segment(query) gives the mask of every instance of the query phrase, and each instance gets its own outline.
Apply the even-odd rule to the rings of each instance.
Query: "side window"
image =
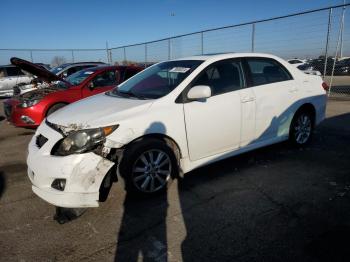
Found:
[[[7,76],[20,76],[25,74],[19,69],[20,68],[15,67],[8,67],[6,68],[7,72]]]
[[[92,81],[95,88],[98,87],[102,87],[116,85],[117,83],[116,75],[114,71],[106,71],[96,76]]]
[[[252,83],[254,86],[261,85],[278,82],[286,81],[292,79],[292,77],[288,71],[281,64],[276,61],[272,59],[260,58],[247,58],[247,62],[251,72]]]
[[[6,76],[5,68],[0,68],[0,79]]]
[[[236,61],[225,61],[219,62],[214,64],[210,66],[203,72],[201,74],[195,81],[191,86],[200,85],[206,85],[210,87],[212,91],[212,96],[221,94],[241,89],[244,87],[243,73],[241,63]]]

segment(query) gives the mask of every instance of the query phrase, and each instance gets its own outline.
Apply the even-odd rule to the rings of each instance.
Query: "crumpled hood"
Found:
[[[154,100],[143,100],[110,96],[103,93],[87,98],[66,106],[50,115],[47,119],[49,122],[65,128],[69,130],[75,130],[101,127],[118,124],[121,120],[129,117],[135,114],[143,112],[151,106]]]
[[[49,87],[38,89],[33,90],[25,93],[21,95],[19,95],[19,100],[23,101],[26,100],[26,101],[31,100],[40,100],[49,94],[57,91],[60,90],[60,89],[54,86],[50,86],[52,87]]]

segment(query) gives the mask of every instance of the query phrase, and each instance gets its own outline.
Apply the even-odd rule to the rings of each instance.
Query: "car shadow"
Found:
[[[318,236],[314,237],[311,241],[307,246],[305,250],[310,256],[321,262],[332,261],[336,262],[341,261],[349,261],[350,257],[350,226],[340,225],[339,226],[335,226],[327,231]]]
[[[238,258],[251,257],[253,261],[260,254],[264,254],[267,262],[271,251],[271,258],[276,254],[280,258],[295,251],[289,251],[287,247],[276,246],[275,254],[273,254],[274,247],[270,245],[269,233],[265,231],[260,232],[256,224],[261,223],[262,219],[255,216],[255,210],[260,208],[258,199],[263,198],[260,194],[254,200],[254,191],[241,181],[244,180],[241,173],[250,173],[250,169],[254,167],[265,169],[268,175],[269,165],[283,162],[290,159],[297,161],[306,161],[298,158],[312,153],[322,147],[325,151],[328,146],[334,146],[331,141],[341,138],[338,144],[349,140],[348,132],[344,134],[344,123],[350,123],[350,113],[327,118],[319,127],[311,144],[305,149],[291,146],[288,142],[282,142],[229,158],[198,168],[184,175],[178,182],[178,191],[181,210],[186,236],[181,245],[181,255],[183,261],[233,261],[234,253]],[[141,253],[145,261],[167,261],[168,257],[165,254],[168,246],[166,235],[167,226],[165,218],[167,214],[168,200],[166,196],[161,196],[145,199],[135,199],[127,193],[124,203],[124,213],[118,235],[117,247],[115,255],[115,261],[137,261]],[[305,251],[298,246],[297,252],[303,257],[311,255],[317,258],[321,258],[323,253],[315,251],[333,239],[334,235],[346,239],[344,234],[339,234],[339,230],[329,235],[313,227],[308,233],[321,235],[325,234],[326,241],[313,241]],[[287,220],[285,229],[289,234],[285,235],[272,227],[278,227],[281,221],[271,221],[271,225],[265,225],[268,221],[266,217],[261,227],[266,226],[265,230],[273,228],[277,243],[293,241],[296,236],[293,232],[293,219]],[[278,117],[273,118],[270,125],[262,135],[283,131],[282,129],[272,130],[272,126],[287,127],[286,121],[295,109],[294,105]],[[230,203],[230,195],[235,194],[241,190],[247,199],[242,206],[235,202]],[[216,185],[225,187],[224,195],[219,198],[225,202],[222,207],[219,201],[216,206],[208,203],[217,197],[216,193],[223,189],[215,189]],[[203,205],[198,205],[195,212],[190,210],[195,198],[202,198]],[[281,203],[274,203],[281,206],[281,212],[276,219],[285,219],[283,212],[287,212]],[[245,228],[234,226],[236,220],[246,221]],[[298,236],[301,243],[305,242],[309,236],[303,232]],[[346,249],[341,246],[335,249],[341,254],[347,255]],[[213,232],[213,228],[222,223],[222,232]],[[253,248],[252,254],[239,252],[246,252],[247,248]],[[285,179],[286,174],[281,169],[281,179]],[[306,214],[304,219],[311,220],[313,216]],[[218,180],[226,181],[225,184],[219,183]],[[263,215],[269,216],[270,211]]]
[[[327,201],[316,197],[314,204],[323,208],[317,216],[321,214],[321,222],[316,221],[311,208],[305,212],[302,225],[294,221],[299,218],[293,209],[285,206],[285,202],[277,202],[269,196],[265,195],[273,204],[277,206],[276,211],[270,210],[262,212],[256,211],[261,208],[259,198],[264,198],[264,187],[258,196],[254,196],[257,189],[255,183],[262,186],[274,181],[269,175],[269,165],[279,165],[287,160],[293,159],[297,163],[304,162],[304,169],[310,164],[312,173],[312,164],[302,157],[310,157],[322,147],[326,156],[328,148],[338,147],[344,144],[350,145],[350,138],[348,130],[344,130],[344,123],[350,123],[350,113],[329,117],[323,121],[311,143],[303,149],[293,146],[287,142],[281,142],[233,157],[228,158],[194,170],[186,174],[178,183],[178,190],[183,219],[187,234],[181,245],[182,261],[255,261],[259,256],[262,261],[280,261],[281,257],[295,256],[305,258],[313,257],[317,261],[349,261],[350,255],[349,226],[340,226],[328,217]],[[271,184],[272,190],[276,190],[275,195],[294,199],[290,202],[300,203],[300,196],[279,192],[280,188]],[[256,181],[245,183],[246,178],[259,169],[259,174],[265,174],[261,181],[255,176]],[[194,194],[202,202],[195,205],[195,211],[189,209],[189,204]],[[290,174],[288,170],[281,170],[281,178],[276,178],[279,182],[284,180],[293,181],[291,177],[282,173]],[[282,245],[278,243],[296,243],[292,241],[301,243],[291,251],[287,244]],[[337,175],[339,179],[350,182],[347,174]],[[303,223],[314,225],[308,228],[303,228]],[[338,206],[338,213],[345,207]],[[340,154],[345,157],[346,148]],[[309,242],[310,235],[316,236]],[[315,174],[319,170],[315,165]],[[298,261],[291,258],[287,261]],[[272,216],[271,222],[267,217]]]
[[[168,250],[166,230],[166,221],[168,205],[167,192],[159,192],[159,194],[147,196],[148,195],[136,195],[129,191],[127,191],[123,205],[124,210],[120,227],[117,239],[117,246],[115,254],[115,261],[124,261],[133,262],[139,261],[140,255],[143,259],[143,261],[155,261],[164,262],[168,261]],[[157,130],[161,133],[166,133],[166,127],[161,122],[155,122],[150,125],[145,134],[153,130]]]
[[[1,170],[0,173],[0,199],[1,199],[6,187],[6,183],[4,174]]]

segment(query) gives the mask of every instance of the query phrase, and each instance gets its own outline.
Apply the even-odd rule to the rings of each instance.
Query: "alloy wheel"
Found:
[[[147,193],[152,193],[160,190],[165,187],[167,183],[171,176],[172,171],[172,167],[170,158],[168,154],[163,151],[158,149],[154,149],[145,152],[141,154],[135,162],[132,170],[133,182],[136,187],[141,191]]]
[[[305,114],[301,114],[296,120],[294,127],[294,136],[296,143],[301,145],[306,143],[309,139],[311,135],[312,125],[312,123],[309,115]]]

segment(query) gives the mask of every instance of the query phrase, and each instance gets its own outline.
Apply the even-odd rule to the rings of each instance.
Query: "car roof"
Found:
[[[97,70],[94,72],[98,72],[106,70],[110,70],[110,69],[114,70],[130,68],[143,70],[145,68],[141,67],[132,65],[113,65],[113,66],[105,64],[106,65],[99,65],[95,67],[92,67],[84,69],[82,70]]]
[[[78,62],[76,63],[70,63],[60,64],[62,65],[56,67],[60,67],[65,68],[70,67],[84,65],[92,65],[90,64],[95,65],[95,64],[98,65],[105,65],[105,63],[101,62]]]
[[[208,54],[193,56],[178,59],[174,59],[173,61],[186,60],[199,60],[211,62],[217,61],[225,59],[233,58],[248,57],[253,57],[272,58],[274,59],[279,58],[273,55],[264,53],[220,53],[216,54]]]

